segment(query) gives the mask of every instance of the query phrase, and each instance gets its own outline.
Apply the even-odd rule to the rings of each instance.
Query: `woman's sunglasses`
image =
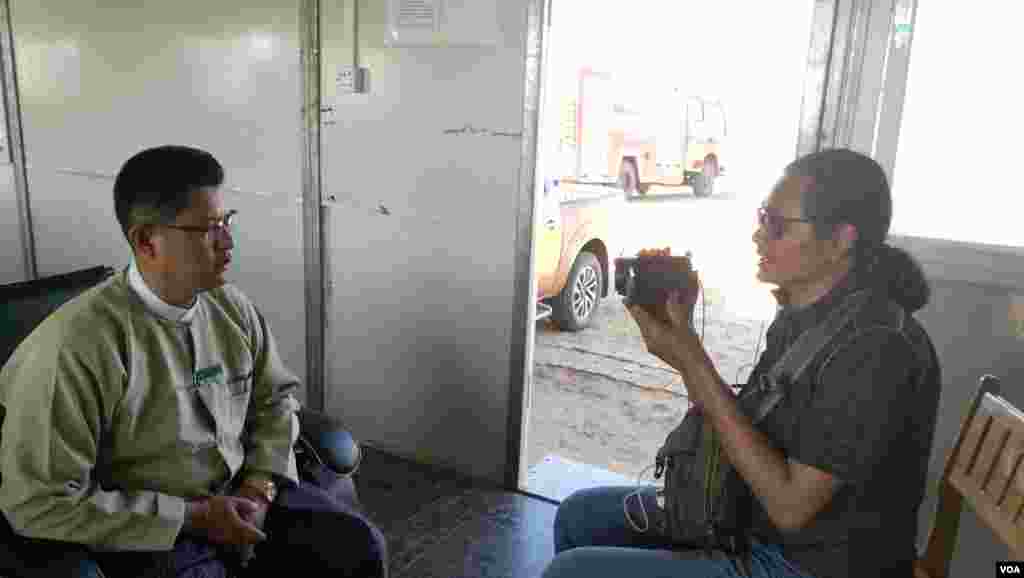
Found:
[[[765,207],[759,207],[757,213],[758,223],[766,232],[769,240],[778,240],[782,239],[785,233],[785,225],[789,222],[796,222],[813,223],[814,221],[809,219],[786,217],[772,210]]]

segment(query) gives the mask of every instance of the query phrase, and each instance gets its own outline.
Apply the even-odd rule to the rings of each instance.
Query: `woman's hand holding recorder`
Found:
[[[649,351],[672,366],[677,362],[673,351],[678,344],[680,333],[692,331],[693,308],[700,290],[699,274],[692,268],[689,255],[673,257],[669,248],[664,249],[641,250],[635,258],[616,258],[616,291],[625,297],[624,302],[640,329]]]

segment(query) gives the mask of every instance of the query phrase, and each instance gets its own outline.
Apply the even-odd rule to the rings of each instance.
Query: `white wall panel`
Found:
[[[31,167],[28,171],[28,181],[32,198],[32,206],[35,244],[39,276],[47,276],[105,264],[117,268],[125,267],[131,259],[130,248],[121,231],[115,216],[112,190],[113,177],[89,176],[52,171]]]
[[[130,3],[46,0],[36,3],[15,3],[12,10],[29,163],[113,174],[124,159],[143,147],[170,142],[201,145],[214,152],[231,171],[231,184],[246,190],[285,192],[295,190],[298,179],[299,113],[298,9],[296,2],[230,0],[214,2],[195,0],[169,3],[152,0]]]
[[[328,387],[327,408],[347,421],[359,437],[386,448],[435,463],[448,463],[468,473],[501,481],[504,473],[509,405],[511,330],[521,313],[515,309],[514,268],[522,143],[527,2],[494,2],[501,29],[496,46],[386,48],[384,2],[360,2],[359,48],[362,66],[370,68],[370,94],[336,95],[333,84],[337,65],[352,64],[352,2],[326,0],[323,14],[325,104],[336,108],[324,127],[325,192],[337,198],[329,210],[334,287],[327,356],[332,385]]]
[[[170,143],[198,146],[212,152],[226,168],[227,202],[241,211],[242,228],[236,238],[237,254],[229,277],[258,303],[274,329],[287,364],[302,378],[306,367],[300,208],[296,201],[301,195],[301,81],[298,2],[267,0],[203,0],[123,2],[45,0],[13,3],[12,12],[28,172],[40,274],[50,274],[98,264],[126,266],[130,253],[113,214],[113,177],[126,159],[143,148]]]

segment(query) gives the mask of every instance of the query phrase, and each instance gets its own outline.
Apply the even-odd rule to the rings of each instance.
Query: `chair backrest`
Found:
[[[1024,413],[998,395],[1000,384],[997,378],[987,375],[982,378],[978,393],[973,400],[945,468],[940,488],[939,503],[933,528],[924,554],[914,571],[917,577],[944,578],[948,575],[950,561],[955,547],[962,507],[966,504],[1010,551],[1013,558],[1024,559],[1024,468],[1021,464],[1024,453]]]
[[[106,266],[100,266],[42,278],[35,280],[0,286],[0,367],[2,367],[20,343],[48,316],[65,303],[87,289],[103,281],[116,272],[113,268]]]

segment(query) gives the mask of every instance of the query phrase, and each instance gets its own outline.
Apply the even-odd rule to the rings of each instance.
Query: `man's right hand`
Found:
[[[266,539],[265,533],[255,525],[247,521],[252,518],[263,506],[246,498],[227,495],[219,495],[204,499],[186,502],[186,530],[191,533],[200,535],[215,543],[228,544],[239,546],[256,544]]]

